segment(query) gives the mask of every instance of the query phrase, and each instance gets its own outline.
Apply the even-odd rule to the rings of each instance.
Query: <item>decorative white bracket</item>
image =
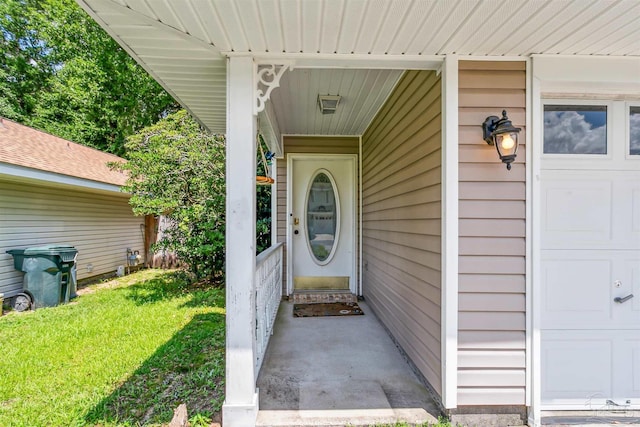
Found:
[[[278,66],[273,64],[258,66],[257,75],[256,94],[257,102],[255,112],[256,114],[264,110],[267,101],[269,100],[271,92],[280,85],[280,80],[285,71],[291,67],[287,64]]]

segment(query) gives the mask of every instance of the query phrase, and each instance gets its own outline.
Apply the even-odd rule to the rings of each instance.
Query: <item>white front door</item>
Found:
[[[541,333],[542,397],[543,409],[601,409],[640,408],[640,157],[629,148],[624,102],[601,103],[597,105],[559,106],[560,101],[545,106],[545,144],[541,174],[541,305]],[[569,144],[573,137],[576,143],[568,149],[552,145],[553,141]]]
[[[356,277],[355,273],[356,255],[356,219],[355,215],[356,193],[356,155],[302,155],[288,154],[289,208],[289,250],[290,254],[289,291],[302,290],[349,290],[356,293]]]

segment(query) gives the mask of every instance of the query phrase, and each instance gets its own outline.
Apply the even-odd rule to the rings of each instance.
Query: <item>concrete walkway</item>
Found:
[[[436,422],[438,410],[430,395],[412,371],[376,317],[365,303],[359,303],[365,313],[364,316],[293,318],[291,303],[281,303],[274,330],[258,381],[260,411],[258,417],[258,426],[355,426],[393,423],[401,420],[411,423]]]

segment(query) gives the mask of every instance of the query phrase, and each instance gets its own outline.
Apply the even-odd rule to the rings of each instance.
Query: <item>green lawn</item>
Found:
[[[188,287],[179,272],[145,270],[123,278],[91,287],[71,304],[23,313],[12,313],[0,318],[0,426],[77,426],[152,425],[170,422],[174,408],[180,403],[186,403],[194,424],[200,424],[208,418],[218,418],[223,398],[224,358],[224,290],[211,287]]]

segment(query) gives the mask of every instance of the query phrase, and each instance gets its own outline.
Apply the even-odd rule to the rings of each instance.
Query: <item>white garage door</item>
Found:
[[[612,409],[617,405],[640,409],[640,109],[622,101],[576,105],[565,101],[545,102],[544,111],[545,124],[541,179],[541,225],[542,345],[541,352],[542,374],[542,401],[544,409]]]

